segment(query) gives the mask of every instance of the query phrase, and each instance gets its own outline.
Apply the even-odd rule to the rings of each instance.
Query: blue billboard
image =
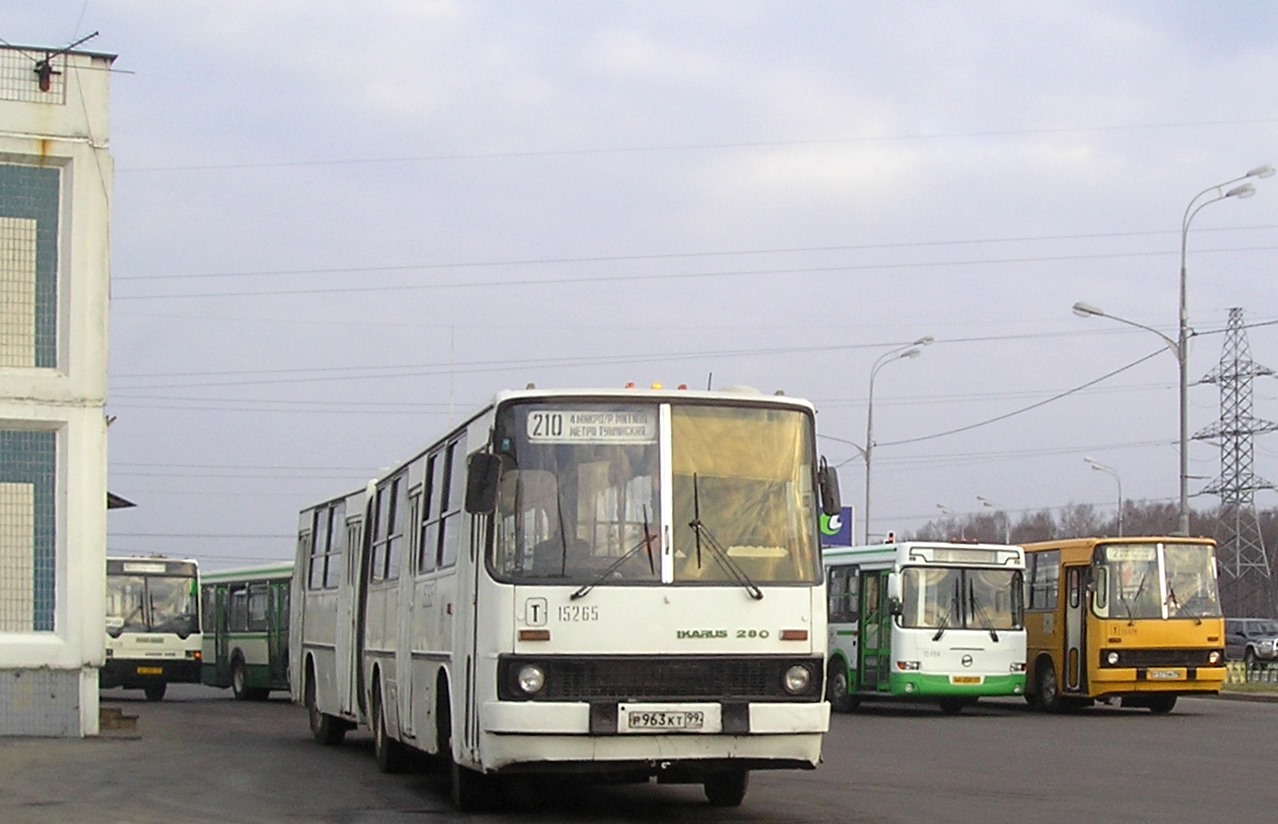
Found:
[[[821,513],[820,518],[821,546],[849,546],[853,544],[853,514],[852,507],[844,506],[839,514],[831,516]]]

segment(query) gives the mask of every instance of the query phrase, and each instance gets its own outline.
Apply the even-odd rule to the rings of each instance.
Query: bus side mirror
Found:
[[[903,606],[900,598],[896,597],[889,597],[889,611],[892,616],[900,616],[903,612]]]
[[[888,599],[900,602],[902,599],[902,581],[900,572],[889,572],[887,576],[886,586]]]
[[[465,499],[464,503],[466,511],[471,514],[491,514],[495,508],[501,465],[501,457],[490,453],[475,453],[469,457]]]
[[[841,510],[841,499],[837,472],[834,468],[829,466],[823,456],[820,461],[818,472],[818,481],[822,510],[825,515],[832,516],[840,514]]]

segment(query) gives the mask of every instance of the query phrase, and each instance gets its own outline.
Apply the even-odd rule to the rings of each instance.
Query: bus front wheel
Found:
[[[1038,665],[1036,682],[1037,690],[1037,703],[1040,711],[1053,713],[1060,712],[1062,704],[1053,664],[1049,659],[1045,659]]]
[[[704,792],[710,804],[716,807],[736,807],[741,804],[747,791],[749,774],[747,770],[717,773],[707,777],[704,783]]]
[[[1149,698],[1147,706],[1153,714],[1166,714],[1171,712],[1175,707],[1177,700],[1177,696],[1173,694],[1171,695],[1162,694],[1160,695],[1154,695]]]

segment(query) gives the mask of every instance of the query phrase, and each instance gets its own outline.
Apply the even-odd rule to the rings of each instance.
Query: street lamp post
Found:
[[[937,503],[937,507],[947,519],[952,519],[954,515],[953,511],[947,506]],[[965,525],[960,524],[960,540],[965,539]]]
[[[982,502],[983,506],[997,511],[1001,515],[1004,522],[1004,544],[1010,544],[1010,518],[1003,506],[983,496],[977,495],[977,500]]]
[[[1118,493],[1117,536],[1122,538],[1123,534],[1123,499],[1121,478],[1118,472],[1113,468],[1090,457],[1084,457],[1084,461],[1094,470],[1104,472],[1113,476],[1116,481]]]
[[[1148,327],[1107,314],[1086,304],[1075,304],[1075,313],[1085,316],[1096,315],[1154,331],[1167,342],[1178,362],[1179,374],[1179,503],[1178,534],[1189,535],[1188,474],[1188,340],[1189,336],[1187,298],[1187,238],[1192,219],[1206,206],[1229,198],[1244,199],[1255,194],[1255,185],[1241,181],[1268,178],[1276,172],[1270,164],[1254,168],[1242,176],[1208,187],[1193,197],[1186,208],[1182,221],[1180,257],[1178,335],[1174,342],[1167,336]],[[1224,188],[1237,183],[1242,183],[1227,190]],[[1216,195],[1204,200],[1204,195]]]
[[[932,343],[935,339],[929,335],[920,338],[905,346],[898,347],[880,356],[874,363],[870,372],[867,402],[867,422],[865,447],[862,451],[866,466],[865,501],[862,517],[863,527],[863,544],[869,544],[870,528],[872,459],[874,443],[873,438],[873,401],[875,376],[882,367],[891,361],[918,357],[922,352],[922,348]]]

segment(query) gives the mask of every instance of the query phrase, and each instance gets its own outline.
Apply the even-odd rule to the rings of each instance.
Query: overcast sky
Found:
[[[116,163],[112,241],[110,490],[139,504],[109,515],[109,550],[196,556],[212,568],[291,557],[298,509],[356,487],[433,439],[451,421],[504,388],[622,386],[627,382],[752,387],[810,398],[817,405],[822,452],[841,469],[845,502],[862,505],[869,375],[877,358],[925,334],[936,338],[919,358],[886,363],[874,379],[873,531],[907,533],[942,514],[982,511],[978,494],[1019,515],[1075,502],[1113,510],[1117,484],[1082,460],[1089,455],[1117,470],[1126,499],[1175,501],[1178,490],[1176,359],[1155,333],[1070,313],[1078,300],[1176,337],[1181,217],[1196,193],[1278,159],[1278,5],[1266,2],[644,2],[167,2],[6,0],[0,37],[14,45],[59,47],[97,31],[81,49],[118,54],[111,86],[111,152]],[[1219,364],[1229,308],[1243,308],[1253,359],[1278,368],[1278,177],[1257,182],[1256,197],[1210,204],[1193,220],[1188,247],[1191,382]],[[1191,448],[1192,493],[1220,474],[1219,446],[1197,441]],[[1191,431],[1220,417],[1218,386],[1190,386]],[[1278,482],[1278,434],[1256,439],[1256,473]],[[1255,380],[1255,416],[1278,420],[1278,387],[1272,377]]]

